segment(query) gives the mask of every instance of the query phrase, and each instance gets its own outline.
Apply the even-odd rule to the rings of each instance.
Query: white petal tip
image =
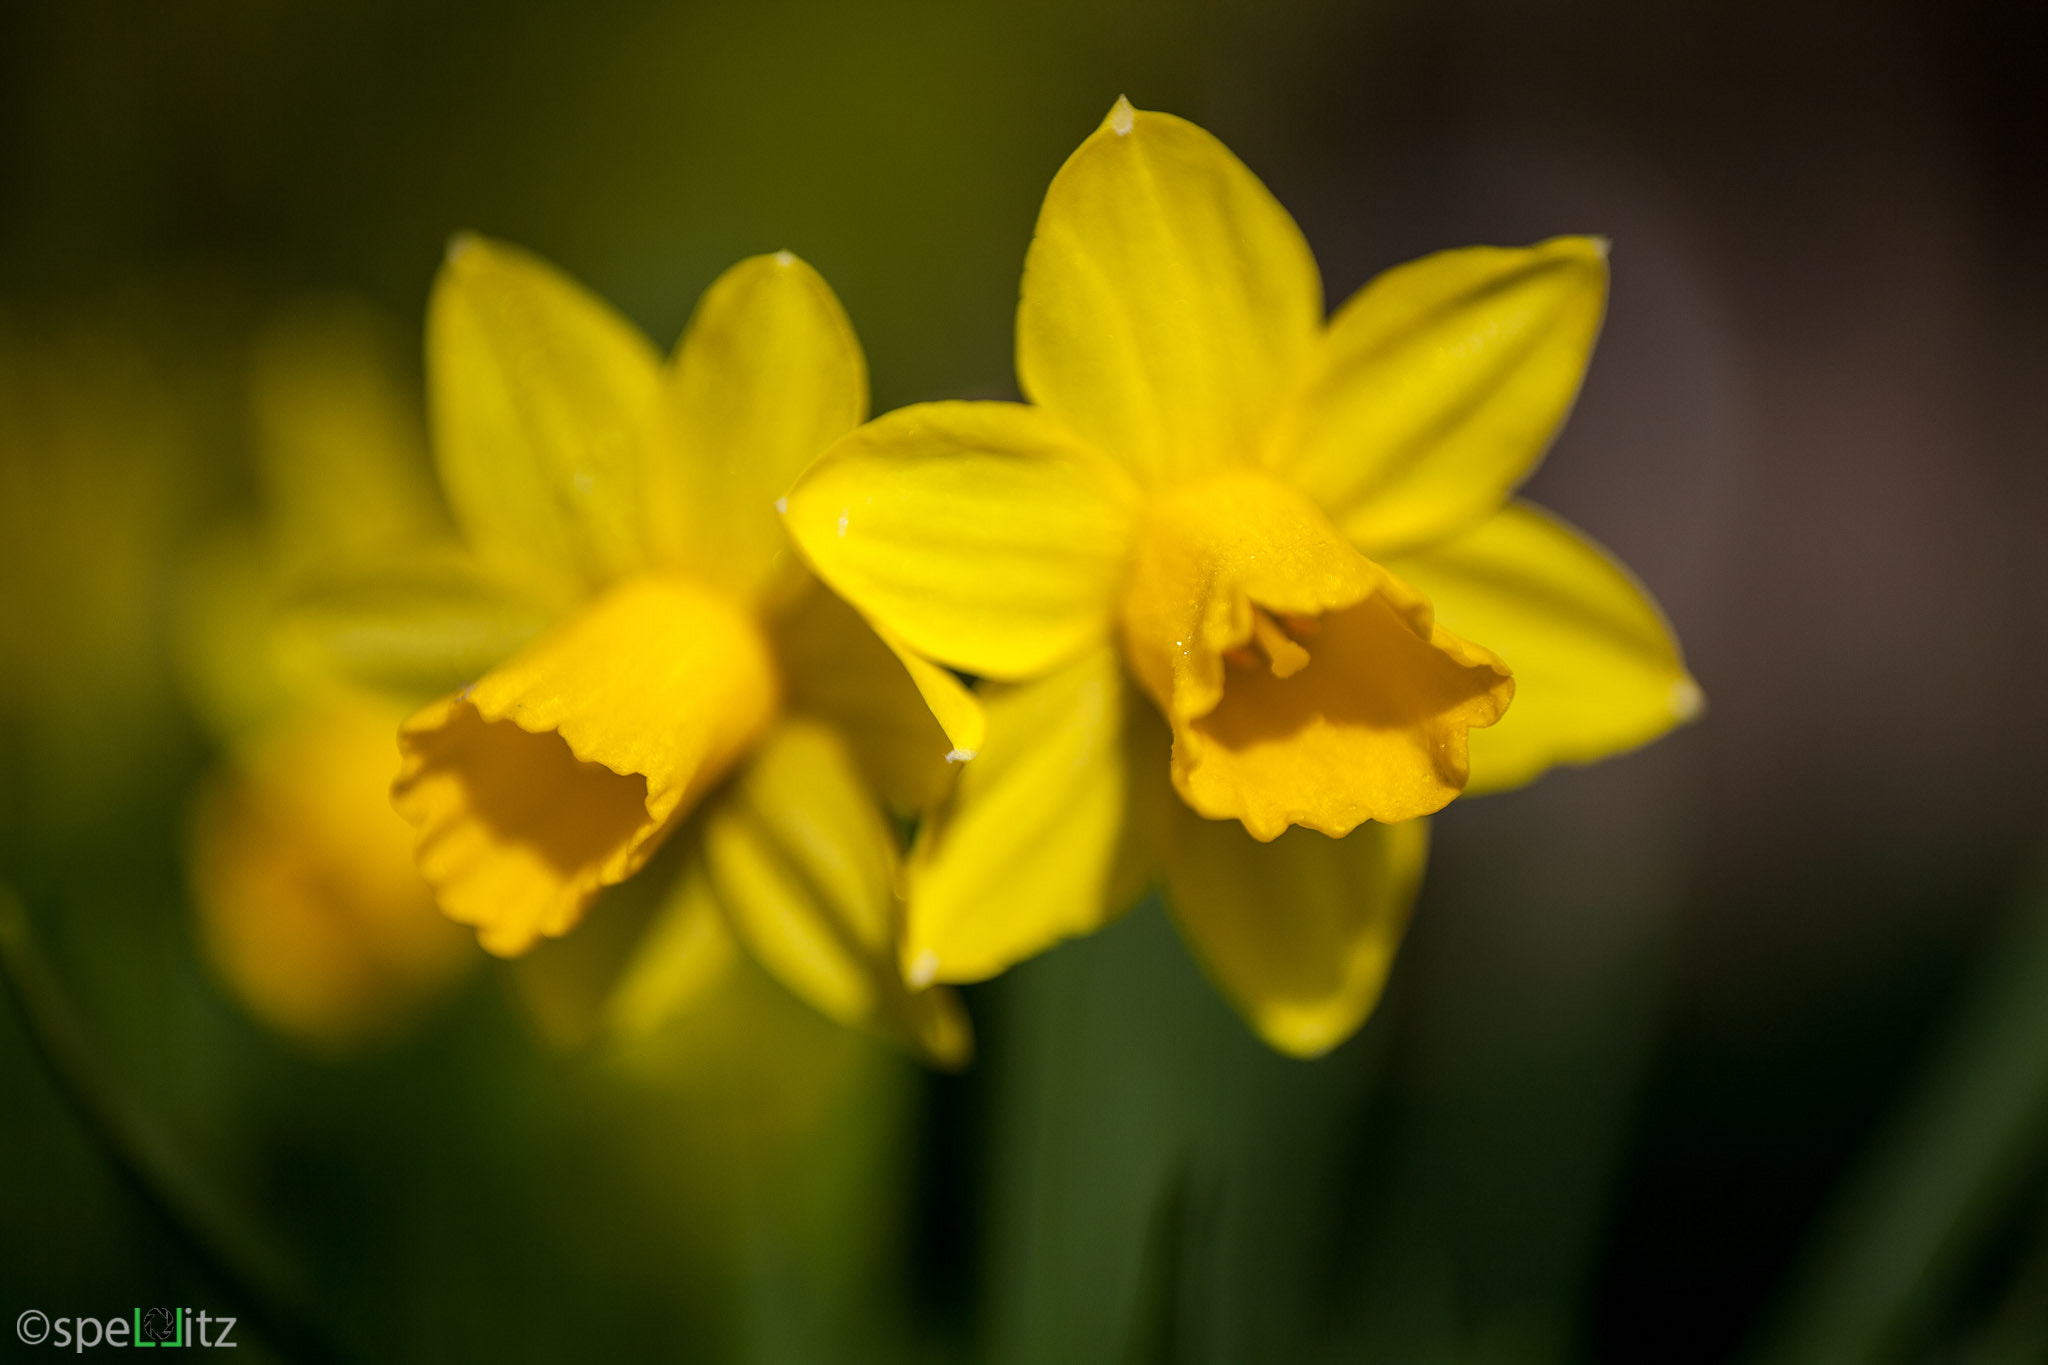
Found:
[[[977,756],[978,750],[963,748],[954,748],[946,754],[945,759],[946,763],[964,763],[972,760]]]
[[[1669,704],[1673,713],[1680,722],[1689,722],[1704,714],[1706,701],[1704,691],[1691,678],[1680,678],[1672,684],[1669,696]]]
[[[776,498],[774,505],[775,510],[780,514],[786,514],[788,510],[788,501],[786,496]]]
[[[776,264],[783,267],[787,267],[795,264],[797,259],[793,253],[785,248],[774,253],[773,259]]]
[[[477,234],[469,231],[459,231],[450,235],[446,244],[444,258],[448,264],[454,264],[467,255],[478,245],[480,240]]]
[[[1108,117],[1109,126],[1119,136],[1127,136],[1132,130],[1134,124],[1135,110],[1126,97],[1120,95]]]
[[[931,985],[935,979],[940,964],[938,956],[932,951],[927,949],[920,952],[911,964],[906,975],[907,983],[914,989],[922,989]]]
[[[1588,240],[1597,254],[1604,260],[1609,257],[1612,247],[1611,239],[1603,235],[1590,235]]]

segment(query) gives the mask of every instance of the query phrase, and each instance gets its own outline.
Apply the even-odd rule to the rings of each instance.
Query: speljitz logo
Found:
[[[129,1317],[114,1316],[103,1321],[89,1316],[52,1319],[39,1310],[26,1310],[16,1318],[17,1337],[26,1345],[39,1345],[47,1341],[54,1346],[78,1351],[102,1345],[117,1347],[179,1347],[236,1348],[232,1335],[237,1319],[186,1309],[158,1308],[133,1309]]]

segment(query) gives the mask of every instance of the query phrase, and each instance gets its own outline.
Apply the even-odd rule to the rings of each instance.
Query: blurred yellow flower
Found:
[[[786,252],[742,261],[713,284],[665,365],[637,329],[565,277],[517,248],[466,236],[451,247],[427,319],[433,453],[454,515],[484,575],[554,622],[510,657],[405,722],[393,802],[418,831],[418,862],[443,909],[503,956],[574,928],[600,889],[626,880],[679,830],[689,845],[668,904],[619,989],[619,1011],[642,1025],[676,1009],[718,976],[735,940],[821,1013],[904,1040],[939,1062],[960,1062],[970,1047],[964,1015],[948,990],[907,990],[898,971],[900,843],[889,810],[910,813],[936,802],[950,781],[949,759],[980,747],[980,709],[949,673],[887,644],[785,552],[772,502],[809,460],[865,417],[865,360],[839,303],[815,271]],[[394,624],[416,604],[393,603]]]
[[[295,309],[259,335],[249,369],[250,426],[262,506],[258,523],[217,533],[188,569],[180,648],[188,695],[228,752],[200,790],[191,827],[190,872],[202,946],[216,971],[247,1008],[274,1030],[335,1052],[392,1034],[477,956],[464,934],[438,914],[412,860],[409,832],[387,801],[393,730],[414,702],[402,693],[361,688],[291,639],[288,606],[305,574],[379,555],[444,530],[427,478],[420,419],[398,380],[396,332],[359,304],[327,300]]]
[[[1019,383],[1031,402],[922,404],[880,417],[834,447],[787,495],[787,529],[825,582],[915,651],[987,680],[988,746],[922,840],[913,863],[905,967],[912,982],[975,980],[1107,920],[1162,863],[1176,920],[1214,976],[1269,1043],[1294,1054],[1318,1054],[1355,1031],[1377,998],[1421,876],[1430,815],[1466,789],[1495,789],[1644,742],[1694,713],[1699,695],[1656,608],[1622,568],[1572,529],[1512,497],[1570,410],[1605,309],[1605,244],[1587,237],[1441,253],[1382,274],[1325,322],[1318,270],[1300,231],[1261,183],[1212,136],[1185,121],[1120,102],[1053,180],[1026,263],[1017,330]]]
[[[461,931],[435,912],[431,896],[412,863],[410,834],[386,801],[391,732],[402,712],[388,702],[338,696],[273,729],[210,781],[195,814],[192,874],[203,945],[216,968],[256,1016],[285,1034],[330,1047],[346,1047],[390,1030],[455,976],[476,952]]]

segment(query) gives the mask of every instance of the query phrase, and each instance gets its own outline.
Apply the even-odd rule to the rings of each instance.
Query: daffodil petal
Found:
[[[1098,647],[1047,677],[1030,683],[987,686],[981,694],[988,721],[987,748],[962,770],[953,795],[922,834],[912,859],[904,970],[911,981],[972,981],[989,977],[1067,937],[1092,932],[1128,906],[1117,901],[1119,861],[1127,841],[1130,776],[1125,737],[1128,690],[1114,649]]]
[[[732,967],[737,947],[727,926],[701,848],[692,848],[603,1005],[606,1024],[615,1035],[626,1038],[644,1038],[684,1015],[710,995]]]
[[[850,322],[835,295],[814,269],[788,252],[752,257],[725,271],[704,295],[664,376],[658,439],[649,472],[651,533],[659,556],[721,586],[749,594],[796,570],[773,504],[811,460],[866,419],[866,364]]]
[[[940,1065],[963,1065],[972,1047],[966,1017],[953,993],[943,988],[907,989],[897,967],[899,909],[896,888],[899,865],[896,838],[862,779],[849,749],[829,726],[794,718],[777,727],[705,816],[705,849],[717,893],[736,934],[756,958],[797,995],[839,1023],[871,1029],[909,1044]]]
[[[912,654],[891,648],[856,611],[813,580],[811,587],[775,625],[777,645],[788,687],[790,710],[827,721],[847,740],[865,777],[894,809],[908,816],[933,804],[949,789],[959,760],[980,747],[985,726],[978,703],[952,675]]]
[[[1363,825],[1341,840],[1297,827],[1269,844],[1255,841],[1236,822],[1205,820],[1183,808],[1172,823],[1168,878],[1169,901],[1178,925],[1210,974],[1262,1038],[1278,1050],[1300,1058],[1320,1055],[1352,1035],[1369,1016],[1382,991],[1420,885],[1427,855],[1428,820]]]
[[[951,746],[946,757],[949,762],[965,762],[975,757],[985,745],[987,726],[986,715],[978,700],[956,675],[921,656],[890,634],[877,630],[877,635],[896,657],[934,719],[946,735]]]
[[[1148,478],[1164,479],[1257,457],[1273,417],[1312,351],[1322,318],[1321,284],[1313,257],[1293,220],[1252,173],[1210,133],[1172,115],[1136,110],[1121,99],[1106,120],[1068,160],[1049,187],[1026,262],[1017,328],[1018,373],[1024,393],[1101,449]]]
[[[465,536],[488,560],[538,580],[593,584],[640,564],[643,555],[644,438],[659,385],[659,357],[642,335],[601,301],[542,261],[514,247],[465,234],[452,244],[430,300],[427,329],[430,414],[435,455],[444,489]]]
[[[1513,705],[1498,724],[1470,735],[1471,793],[1498,790],[1526,783],[1554,764],[1591,762],[1647,742],[1700,714],[1704,697],[1684,666],[1676,640],[1655,603],[1624,567],[1593,542],[1547,512],[1518,501],[1454,540],[1390,561],[1389,566],[1428,595],[1448,628],[1485,643],[1513,667],[1518,687]]]
[[[434,695],[476,677],[535,637],[557,613],[556,604],[535,599],[454,546],[444,544],[359,562],[333,565],[301,582],[277,608],[270,644],[287,675],[336,677],[405,694]]]
[[[883,415],[838,444],[808,470],[787,496],[785,525],[803,555],[829,585],[900,644],[940,662],[981,676],[1011,679],[1039,674],[1075,656],[1110,632],[1128,542],[1133,492],[1121,477],[1044,413],[1021,404],[948,402],[913,406]]]
[[[724,597],[682,579],[650,575],[627,580],[556,627],[471,687],[427,707],[400,730],[401,770],[393,789],[394,804],[420,831],[418,863],[447,915],[477,927],[484,947],[505,956],[523,952],[541,935],[558,936],[574,926],[600,888],[623,880],[647,861],[669,830],[756,740],[778,705],[777,673],[768,643],[749,616]]]
[[[1360,290],[1335,314],[1305,386],[1283,415],[1267,457],[1271,467],[1318,500],[1353,540],[1375,558],[1411,549],[1471,525],[1495,509],[1540,460],[1573,405],[1604,315],[1608,280],[1605,242],[1591,237],[1560,237],[1525,249],[1471,248],[1442,252],[1387,271]]]

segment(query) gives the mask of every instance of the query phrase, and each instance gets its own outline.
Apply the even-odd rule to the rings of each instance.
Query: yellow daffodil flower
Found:
[[[1311,1056],[1353,1033],[1377,999],[1422,873],[1429,816],[1463,791],[1498,789],[1644,742],[1697,711],[1699,695],[1656,608],[1620,566],[1559,520],[1511,498],[1570,410],[1605,309],[1606,246],[1588,237],[1441,253],[1382,274],[1325,321],[1317,267],[1294,221],[1228,149],[1189,122],[1119,103],[1052,181],[1026,262],[1017,329],[1018,379],[1029,403],[933,403],[885,414],[831,449],[787,495],[786,527],[831,587],[917,652],[987,680],[988,746],[919,842],[903,956],[910,981],[972,981],[1104,922],[1161,866],[1178,924],[1222,987],[1274,1047]]]
[[[252,1013],[279,1032],[336,1051],[387,1033],[447,985],[477,953],[461,931],[436,912],[430,892],[413,865],[409,832],[387,806],[390,732],[403,712],[382,699],[338,695],[261,734],[213,777],[195,811],[191,876],[203,945],[212,964]]]
[[[429,401],[435,461],[458,524],[481,565],[555,620],[514,654],[405,722],[393,803],[418,830],[418,862],[444,911],[506,957],[574,928],[601,889],[626,880],[681,831],[690,845],[671,898],[620,990],[619,1010],[645,1023],[716,978],[735,941],[823,1014],[899,1037],[942,1063],[965,1058],[966,1018],[948,990],[907,990],[898,969],[900,848],[889,810],[911,813],[936,801],[950,781],[949,762],[980,747],[980,709],[949,673],[887,644],[787,555],[772,504],[803,466],[866,416],[865,360],[839,302],[816,272],[786,252],[745,260],[715,282],[665,365],[637,330],[561,274],[517,249],[467,236],[454,244],[434,290],[428,318]]]
[[[387,801],[393,730],[419,698],[356,684],[294,638],[285,610],[303,577],[445,532],[427,475],[423,425],[400,381],[398,331],[362,305],[335,299],[296,307],[260,334],[249,370],[250,425],[262,502],[260,522],[217,531],[186,570],[179,649],[188,696],[227,751],[195,802],[189,863],[201,945],[220,978],[249,1011],[275,1031],[325,1051],[342,1051],[391,1035],[478,956],[467,935],[439,914],[413,863],[409,831]]]

